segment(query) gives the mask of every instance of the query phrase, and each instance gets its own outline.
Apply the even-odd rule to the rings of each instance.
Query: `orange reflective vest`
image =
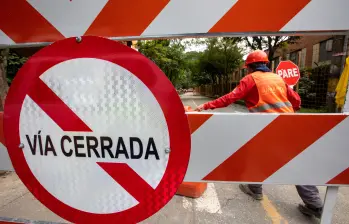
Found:
[[[248,108],[250,112],[275,113],[293,113],[294,111],[292,105],[288,100],[287,95],[287,88],[285,83],[279,75],[269,72],[255,72],[251,74],[256,84],[258,90],[259,96],[259,100],[256,106]]]

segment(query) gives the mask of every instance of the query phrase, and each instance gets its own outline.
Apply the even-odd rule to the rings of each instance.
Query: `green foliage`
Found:
[[[27,60],[29,58],[23,57],[22,57],[18,55],[12,51],[10,51],[9,54],[7,61],[7,81],[9,85],[10,85],[13,79],[18,71]]]
[[[298,92],[302,99],[307,99],[311,97],[313,97],[314,93],[311,92],[311,90],[313,86],[315,83],[316,82],[312,80],[306,75],[304,76],[302,76],[299,81],[299,88]]]
[[[238,38],[231,38],[225,37],[223,38],[212,38],[203,40],[203,42],[207,47],[205,51],[199,54],[198,53],[196,64],[197,68],[193,74],[193,81],[196,85],[200,85],[212,83],[213,84],[217,83],[224,77],[231,75],[233,71],[241,65],[242,61],[242,55],[241,51],[237,46],[237,44],[240,39]]]
[[[140,52],[155,62],[166,75],[176,88],[189,88],[195,86],[211,83],[217,83],[221,78],[229,76],[235,69],[239,67],[242,62],[242,56],[241,51],[237,46],[239,38],[227,38],[206,38],[191,40],[159,40],[141,41],[138,43],[139,51]],[[199,46],[207,48],[203,51],[193,51],[185,52],[185,48]]]
[[[187,83],[187,72],[186,67],[185,56],[184,52],[185,48],[183,44],[178,40],[149,40],[145,41],[138,41],[139,52],[146,56],[159,66],[159,67],[166,75],[173,84],[174,86],[178,87],[183,81]]]
[[[185,54],[186,64],[187,62],[187,68],[189,72],[190,83],[193,85],[197,85],[209,83],[210,82],[210,78],[208,74],[203,72],[201,72],[200,67],[201,60],[203,56],[204,53],[202,52],[190,51]]]
[[[324,65],[313,68],[306,68],[301,70],[301,77],[299,83],[299,92],[298,92],[301,97],[302,101],[302,107],[309,108],[313,108],[320,109],[326,106],[328,82],[328,76],[330,69],[330,65]]]
[[[327,109],[325,108],[313,109],[315,108],[302,108],[297,112],[300,113],[327,113]]]

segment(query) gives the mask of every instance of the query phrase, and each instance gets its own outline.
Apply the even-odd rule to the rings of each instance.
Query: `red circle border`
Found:
[[[74,38],[70,38],[56,42],[49,46],[42,49],[29,59],[16,75],[6,99],[4,117],[4,125],[6,144],[13,165],[18,176],[34,196],[48,208],[66,220],[76,223],[108,223],[112,222],[135,223],[142,221],[155,213],[168,203],[175,194],[185,175],[189,163],[191,139],[187,117],[180,99],[174,87],[161,70],[150,60],[138,52],[120,43],[100,37],[84,36],[79,44]],[[139,78],[150,90],[157,100],[165,116],[169,131],[171,152],[165,174],[153,194],[148,196],[146,203],[141,203],[125,211],[109,214],[96,214],[78,210],[67,205],[54,197],[40,184],[31,171],[26,161],[22,150],[18,147],[20,143],[19,130],[19,124],[21,108],[25,97],[40,75],[53,66],[64,61],[77,58],[96,58],[112,62],[128,70]]]

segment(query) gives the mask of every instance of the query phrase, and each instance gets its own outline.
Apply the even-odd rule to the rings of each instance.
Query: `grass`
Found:
[[[315,109],[311,108],[302,108],[297,112],[300,113],[327,113],[327,110],[324,108]]]

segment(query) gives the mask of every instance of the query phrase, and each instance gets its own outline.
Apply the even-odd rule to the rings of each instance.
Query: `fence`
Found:
[[[233,89],[236,85],[235,86],[233,81],[232,83],[228,77],[227,77],[220,79],[220,84],[213,84],[203,85],[195,88],[195,92],[199,93],[202,95],[209,97],[215,98],[223,95],[228,93],[233,90]]]

